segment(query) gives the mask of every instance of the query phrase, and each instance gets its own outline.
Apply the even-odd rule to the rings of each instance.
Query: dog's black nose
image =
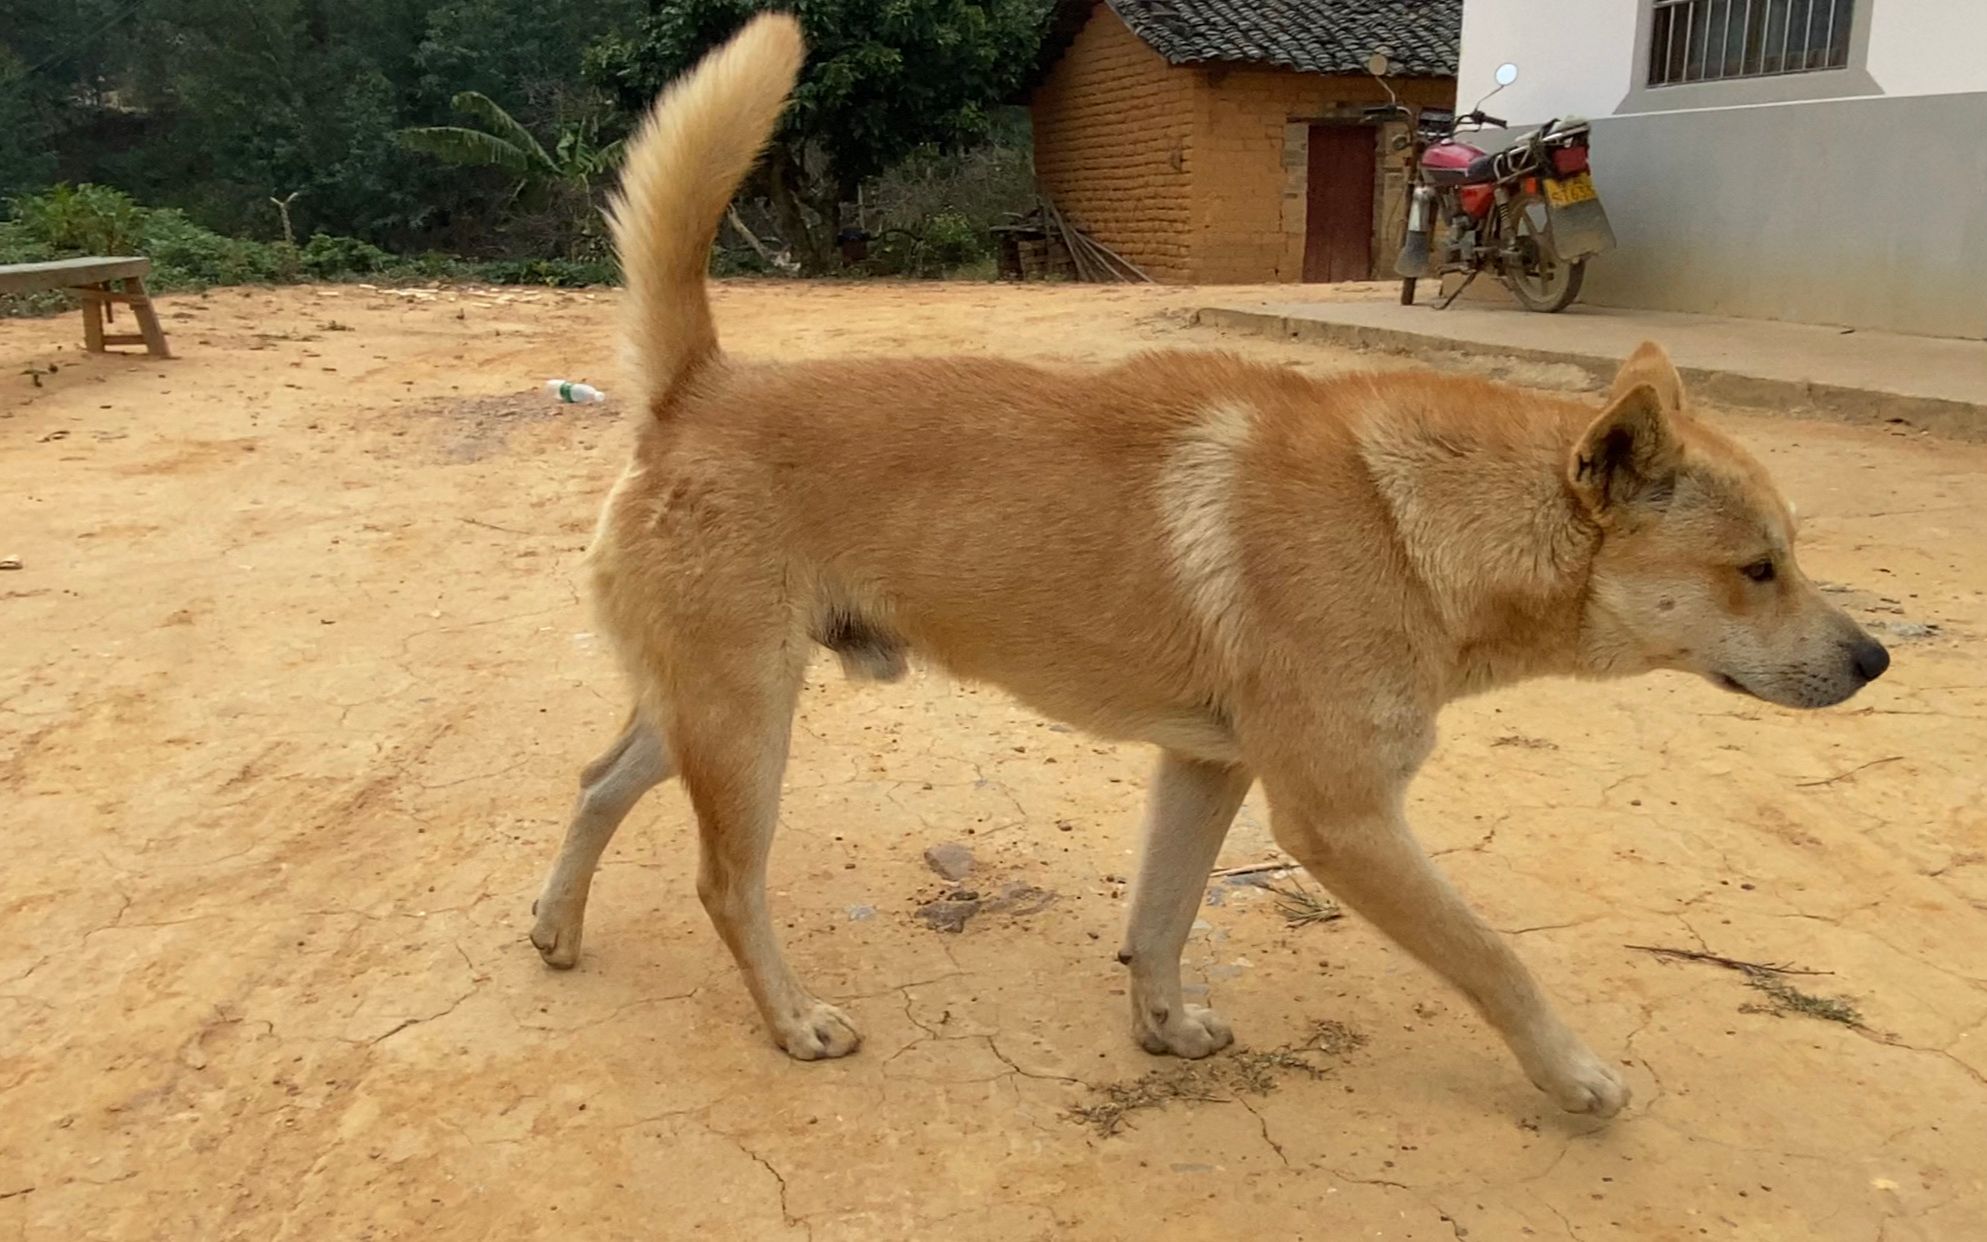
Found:
[[[1873,681],[1884,674],[1890,664],[1890,654],[1883,645],[1864,634],[1848,644],[1853,665],[1858,675],[1866,682]]]

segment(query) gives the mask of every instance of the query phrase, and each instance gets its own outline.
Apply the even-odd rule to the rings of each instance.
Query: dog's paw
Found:
[[[804,1061],[840,1058],[853,1052],[861,1045],[861,1035],[848,1015],[836,1007],[817,1001],[807,1001],[796,1007],[794,1012],[774,1024],[774,1039],[791,1058]]]
[[[1631,1092],[1619,1072],[1586,1049],[1582,1048],[1569,1055],[1549,1073],[1534,1078],[1534,1082],[1568,1112],[1591,1114],[1601,1118],[1613,1117],[1629,1102]]]
[[[584,910],[575,911],[558,903],[542,900],[533,903],[533,910],[537,917],[530,933],[530,940],[548,966],[561,970],[573,968],[579,957]]]
[[[1203,1006],[1183,1005],[1178,1012],[1170,1010],[1150,1011],[1142,1008],[1137,1011],[1135,1034],[1142,1048],[1153,1055],[1173,1055],[1188,1059],[1203,1058],[1232,1044],[1234,1036],[1227,1023],[1212,1010]]]

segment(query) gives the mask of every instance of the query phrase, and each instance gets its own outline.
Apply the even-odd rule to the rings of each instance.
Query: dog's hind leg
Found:
[[[662,736],[639,715],[632,713],[622,733],[608,750],[582,771],[580,791],[560,853],[533,908],[536,918],[530,937],[546,964],[563,970],[577,962],[590,886],[600,858],[624,818],[648,791],[673,774]]]
[[[1140,863],[1121,960],[1129,967],[1133,1032],[1147,1052],[1194,1058],[1207,1056],[1232,1042],[1232,1031],[1212,1010],[1183,1002],[1179,970],[1182,950],[1203,897],[1211,869],[1234,816],[1254,779],[1246,769],[1204,762],[1169,752],[1163,753],[1150,795]]]
[[[800,1061],[839,1057],[856,1050],[861,1037],[846,1013],[813,997],[791,970],[775,936],[766,901],[767,866],[777,821],[781,784],[806,648],[787,641],[762,658],[778,668],[751,663],[744,635],[728,635],[731,651],[698,664],[698,692],[678,698],[671,738],[698,821],[700,838],[699,897],[736,963],[776,1043]]]

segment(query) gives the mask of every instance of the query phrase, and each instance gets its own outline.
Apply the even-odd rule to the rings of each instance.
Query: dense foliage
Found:
[[[1044,0],[819,0],[788,4],[775,0],[672,0],[652,6],[632,37],[608,36],[588,53],[588,78],[613,91],[621,110],[635,113],[667,82],[759,9],[791,8],[801,19],[811,51],[793,102],[783,121],[758,188],[769,198],[786,239],[805,268],[825,267],[841,222],[841,206],[855,199],[858,184],[888,169],[922,146],[958,147],[986,134],[992,108],[1015,92],[1035,62],[1049,9]]]
[[[0,197],[63,181],[114,184],[143,202],[180,208],[202,224],[227,234],[278,237],[279,217],[269,199],[297,193],[292,209],[299,237],[315,231],[357,236],[394,250],[434,245],[475,254],[507,250],[506,178],[496,171],[468,175],[400,142],[401,129],[450,123],[452,98],[470,90],[497,100],[527,128],[553,133],[600,110],[601,97],[578,78],[583,51],[593,39],[634,22],[639,0],[58,0],[0,0]]]
[[[0,225],[0,258],[141,248],[158,262],[162,285],[388,271],[395,255],[443,253],[510,264],[545,277],[600,268],[599,198],[612,181],[619,140],[662,82],[731,32],[759,4],[735,0],[0,0],[0,195],[13,219]],[[996,181],[1016,201],[1027,193],[1013,156],[975,162],[957,153],[987,132],[989,117],[1035,61],[1046,0],[791,0],[814,44],[802,87],[757,193],[771,210],[744,213],[814,270],[828,265],[837,226],[858,188],[917,187],[925,215],[882,221],[894,229],[870,267],[899,256],[908,271],[982,254],[993,208],[947,204],[934,169],[980,176],[963,194],[982,198]]]

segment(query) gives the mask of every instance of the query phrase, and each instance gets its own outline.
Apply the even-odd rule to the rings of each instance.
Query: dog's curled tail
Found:
[[[663,92],[627,146],[620,188],[609,207],[610,225],[625,283],[622,315],[624,356],[642,403],[655,418],[665,414],[672,394],[718,351],[705,282],[711,244],[729,202],[769,138],[804,60],[805,45],[797,22],[790,15],[769,13],[757,17]]]

